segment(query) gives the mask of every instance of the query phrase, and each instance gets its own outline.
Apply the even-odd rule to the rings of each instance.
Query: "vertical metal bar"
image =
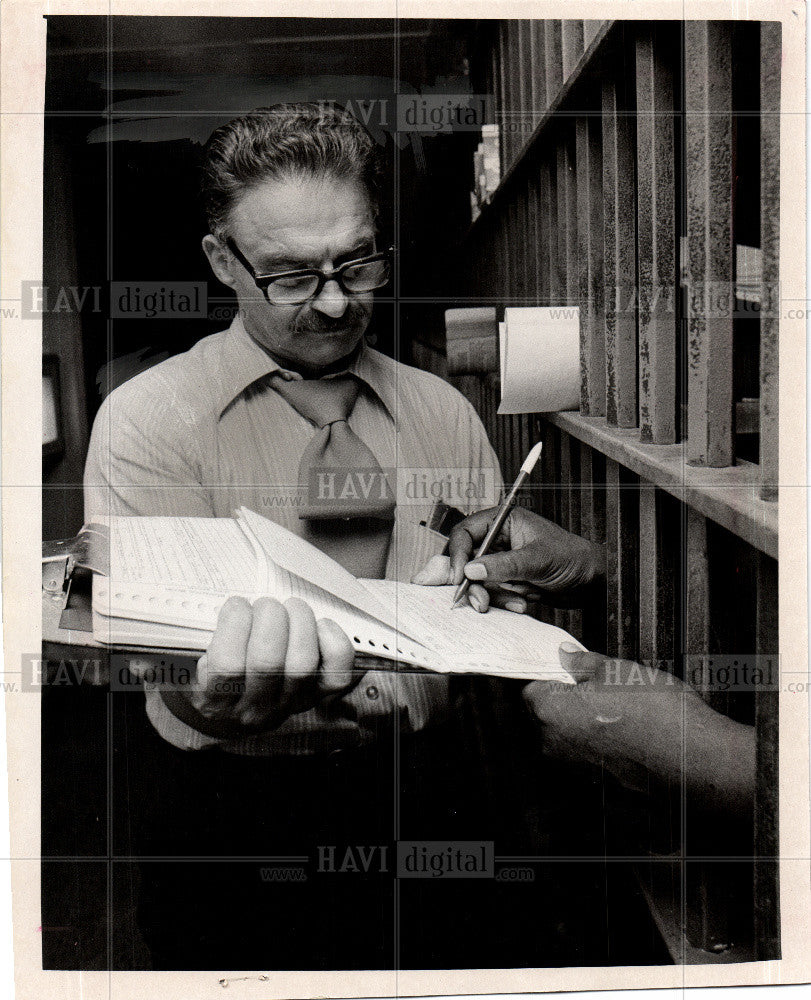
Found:
[[[706,518],[688,505],[686,511],[686,628],[685,651],[687,658],[686,676],[695,682],[695,687],[709,703],[713,704],[712,692],[706,688],[706,660],[709,655],[710,629],[709,615],[710,595],[709,568]]]
[[[567,123],[562,132],[565,152],[565,200],[566,208],[565,225],[567,233],[566,246],[566,292],[567,304],[574,305],[577,301],[579,286],[577,233],[578,229],[577,204],[577,184],[575,134],[573,124]]]
[[[640,427],[641,441],[665,444],[675,443],[676,330],[675,295],[675,258],[674,111],[672,70],[653,41],[661,29],[645,26],[640,29],[636,43],[638,203],[639,337]]]
[[[561,21],[557,20],[546,20],[544,35],[545,57],[546,93],[547,109],[557,99],[562,83]]]
[[[580,310],[581,414],[593,416],[605,416],[605,339],[603,249],[602,158],[599,118],[583,117],[576,121],[576,155],[578,222],[577,233],[579,283],[578,300]]]
[[[509,53],[507,43],[507,21],[501,21],[498,30],[498,65],[499,69],[500,115],[500,154],[502,175],[508,170],[512,160],[511,136],[509,125],[510,100],[508,67],[509,63]]]
[[[687,232],[689,267],[688,432],[687,449],[688,459],[692,464],[722,467],[734,464],[732,412],[734,279],[733,260],[732,39],[730,21],[686,21],[685,26],[685,85]]]
[[[510,229],[509,229],[507,212],[505,211],[499,214],[499,250],[501,277],[501,295],[509,298],[512,293],[512,278],[514,269],[512,265],[511,256]]]
[[[588,540],[601,545],[605,542],[605,532],[604,519],[601,515],[603,496],[602,485],[598,480],[594,450],[581,442],[578,483],[579,513],[579,533]],[[582,622],[582,642],[590,649],[601,650],[605,648],[605,608],[601,606],[602,602],[596,602],[583,609]]]
[[[552,236],[557,239],[556,267],[557,303],[568,304],[567,275],[566,269],[568,252],[567,245],[570,231],[567,225],[568,213],[567,209],[568,169],[567,149],[565,139],[561,136],[556,152],[557,233]]]
[[[606,459],[606,514],[605,518],[607,577],[607,622],[606,651],[609,656],[633,659],[637,658],[637,607],[636,603],[639,514],[638,490],[631,488],[628,478],[616,461]]]
[[[776,685],[780,672],[776,667],[773,672],[774,685],[769,690],[756,691],[755,716],[756,738],[755,843],[755,867],[754,878],[756,959],[762,960],[778,958],[780,953],[779,885],[778,871],[779,837],[778,818],[779,796],[779,692]],[[758,558],[757,575],[756,650],[759,656],[777,661],[778,647],[778,569],[776,561],[762,554]]]
[[[636,190],[635,186],[633,120],[619,99],[617,83],[610,79],[602,87],[604,256],[606,382],[606,414],[608,423],[621,427],[636,427],[638,415],[637,386],[636,272]]]
[[[583,53],[584,43],[583,20],[561,20],[563,82],[568,79]]]
[[[532,71],[534,120],[537,125],[548,105],[545,64],[545,45],[544,38],[546,21],[533,19],[530,23],[530,47],[532,63],[531,70]]]
[[[658,490],[653,483],[642,481],[639,492],[639,551],[644,555],[639,561],[639,654],[641,659],[660,669],[672,671],[674,648],[674,580],[675,570],[673,550],[680,534],[678,514],[672,515],[671,503],[676,503],[672,498]],[[666,516],[670,508],[671,517]]]
[[[779,216],[780,160],[780,116],[781,24],[777,22],[764,22],[760,24],[761,162],[760,222],[761,226],[762,276],[760,326],[760,442],[761,496],[764,500],[776,500],[778,496],[779,470],[778,464],[779,436],[778,432],[779,384],[779,260],[780,238]]]
[[[531,190],[528,179],[521,187],[519,193],[519,226],[516,251],[519,256],[523,274],[523,288],[521,298],[521,305],[525,306],[533,304],[536,283],[534,265],[535,246],[534,239],[534,225],[531,219]]]
[[[522,108],[522,73],[521,69],[519,29],[520,22],[516,19],[509,19],[508,24],[508,42],[510,102],[511,140],[511,162],[515,163],[520,156],[523,144],[523,138],[521,130]]]
[[[541,166],[541,225],[543,264],[542,271],[542,305],[554,305],[558,301],[557,258],[557,209],[556,164],[545,159]]]
[[[583,20],[583,32],[584,50],[588,49],[589,46],[594,38],[597,34],[603,22],[600,20]]]
[[[595,503],[593,472],[593,451],[591,447],[581,443],[580,454],[580,534],[588,540],[596,542]]]
[[[532,115],[532,71],[530,61],[531,56],[529,26],[529,22],[525,20],[516,20],[515,25],[516,61],[518,80],[518,110],[519,132],[518,147],[519,153],[524,147],[532,131],[531,119]]]
[[[639,496],[640,512],[639,539],[640,550],[645,556],[640,560],[639,587],[639,655],[642,661],[657,666],[656,638],[657,632],[657,587],[659,583],[657,570],[656,519],[656,490],[650,483],[642,483]]]

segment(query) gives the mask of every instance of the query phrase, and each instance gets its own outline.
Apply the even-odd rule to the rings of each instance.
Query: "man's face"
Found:
[[[367,194],[358,182],[329,176],[308,176],[268,180],[242,194],[231,210],[228,222],[231,237],[258,274],[268,274],[305,267],[333,269],[345,262],[375,252],[373,212]],[[269,305],[243,266],[232,257],[228,269],[248,333],[283,363],[307,369],[321,369],[350,354],[360,342],[369,322],[373,305],[372,292],[346,296],[335,280],[326,282],[318,297],[299,305]]]

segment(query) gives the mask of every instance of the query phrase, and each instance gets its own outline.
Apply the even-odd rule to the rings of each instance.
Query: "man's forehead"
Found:
[[[236,200],[232,208],[229,221],[232,234],[245,249],[271,256],[289,256],[302,259],[313,255],[338,254],[357,247],[374,236],[374,219],[368,195],[358,183],[337,178],[306,178],[269,180],[246,191]]]

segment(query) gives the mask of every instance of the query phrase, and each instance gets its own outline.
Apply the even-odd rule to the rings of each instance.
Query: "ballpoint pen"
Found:
[[[540,456],[542,449],[542,442],[538,442],[529,452],[511,489],[502,502],[490,527],[473,559],[478,559],[487,554],[491,546],[499,534],[511,510],[518,492],[530,475]],[[471,581],[465,577],[460,584],[455,593],[452,605],[452,609],[457,607],[465,596],[470,585]]]

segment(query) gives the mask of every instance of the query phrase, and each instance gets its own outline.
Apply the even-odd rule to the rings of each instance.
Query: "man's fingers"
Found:
[[[449,556],[434,555],[429,561],[412,579],[413,584],[428,586],[438,586],[449,585],[452,581],[450,561]]]
[[[326,695],[331,695],[348,690],[359,682],[364,671],[354,671],[355,651],[349,639],[340,627],[331,619],[321,619],[316,622],[321,660],[321,668],[318,676],[319,686]]]
[[[246,653],[245,670],[245,691],[235,709],[244,725],[260,724],[269,714],[277,700],[282,684],[289,637],[289,620],[287,610],[280,602],[267,596],[256,600],[253,606],[253,620]]]
[[[318,632],[314,613],[308,604],[298,598],[290,598],[285,604],[289,620],[289,634],[285,668],[283,699],[296,697],[299,701],[302,687],[316,681],[320,657]]]
[[[246,599],[239,597],[231,597],[223,605],[219,613],[216,628],[207,651],[198,663],[197,670],[198,689],[192,700],[193,706],[202,714],[208,716],[215,715],[234,702],[236,696],[242,693],[240,689],[244,682],[244,668],[252,621],[252,610]]]

